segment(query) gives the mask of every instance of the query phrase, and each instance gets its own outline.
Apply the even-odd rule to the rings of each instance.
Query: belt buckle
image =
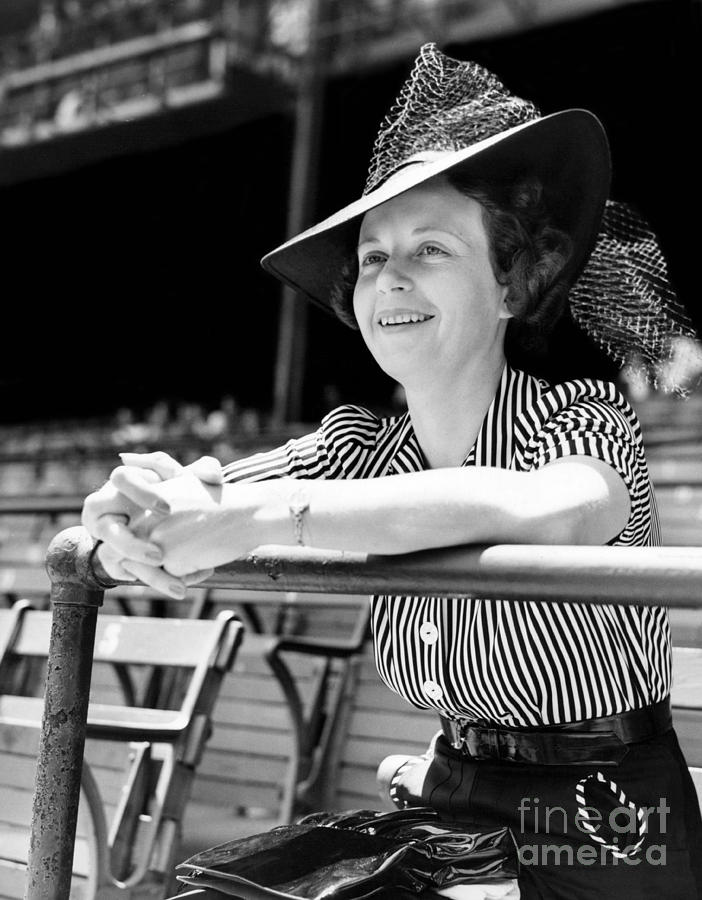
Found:
[[[467,723],[463,720],[447,719],[445,720],[448,725],[451,737],[450,741],[452,748],[461,751],[463,750],[465,743],[465,730]]]
[[[466,753],[473,758],[477,758],[478,750],[478,743],[475,732],[477,730],[465,720],[447,720],[449,724],[451,736],[451,745],[454,749]]]
[[[497,729],[484,726],[476,726],[462,723],[461,729],[462,747],[471,758],[481,760],[500,758],[500,749]]]
[[[499,737],[501,729],[482,725],[473,725],[464,720],[450,720],[451,744],[453,748],[466,753],[473,759],[486,760],[511,760],[515,757],[514,749],[509,747],[503,748]]]
[[[491,759],[500,761],[501,757],[501,747],[499,741],[499,731],[497,728],[485,726],[469,727],[466,742],[470,755],[474,758],[482,760],[486,760]]]

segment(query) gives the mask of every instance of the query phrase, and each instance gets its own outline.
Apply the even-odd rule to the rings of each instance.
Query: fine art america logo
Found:
[[[651,816],[658,815],[659,834],[665,835],[670,808],[665,798],[661,798],[657,806],[636,807],[616,785],[599,772],[582,779],[576,786],[577,809],[573,824],[579,833],[589,838],[592,843],[582,844],[576,847],[573,843],[561,844],[541,842],[532,844],[522,844],[519,848],[519,857],[521,865],[570,865],[615,864],[620,861],[627,865],[638,865],[645,859],[649,865],[666,865],[666,844],[649,844],[643,848]],[[567,811],[561,806],[540,806],[538,797],[522,799],[519,806],[521,833],[566,835],[570,832]],[[585,791],[590,781],[605,788],[613,797],[606,812],[586,802]]]

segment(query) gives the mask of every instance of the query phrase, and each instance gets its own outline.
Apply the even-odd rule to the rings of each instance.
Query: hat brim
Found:
[[[609,148],[605,132],[598,118],[586,110],[571,109],[549,115],[513,128],[463,149],[429,160],[406,166],[377,188],[265,255],[261,261],[262,267],[281,281],[329,311],[331,286],[337,281],[344,265],[355,256],[359,227],[365,213],[436,176],[458,168],[491,182],[511,180],[526,175],[536,175],[544,185],[544,198],[556,226],[569,234],[573,244],[573,252],[563,276],[572,284],[577,279],[594,247],[610,185],[611,171]]]

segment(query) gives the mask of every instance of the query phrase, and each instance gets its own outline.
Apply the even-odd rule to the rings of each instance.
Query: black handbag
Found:
[[[197,854],[178,866],[178,880],[191,887],[204,888],[206,897],[235,897],[244,900],[353,900],[408,897],[453,885],[504,880],[516,877],[518,867],[515,841],[507,827],[484,830],[473,823],[441,821],[437,812],[424,806],[386,812],[363,810],[340,813],[316,813],[305,817],[295,824],[280,826],[266,832],[225,843]]]

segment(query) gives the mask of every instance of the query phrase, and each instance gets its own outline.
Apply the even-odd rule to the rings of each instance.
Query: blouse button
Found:
[[[436,643],[439,635],[437,627],[432,622],[424,622],[421,626],[419,632],[421,638],[424,643],[430,645]]]
[[[439,700],[443,695],[443,691],[439,685],[431,680],[426,680],[423,685],[424,691],[429,698],[433,700]]]

